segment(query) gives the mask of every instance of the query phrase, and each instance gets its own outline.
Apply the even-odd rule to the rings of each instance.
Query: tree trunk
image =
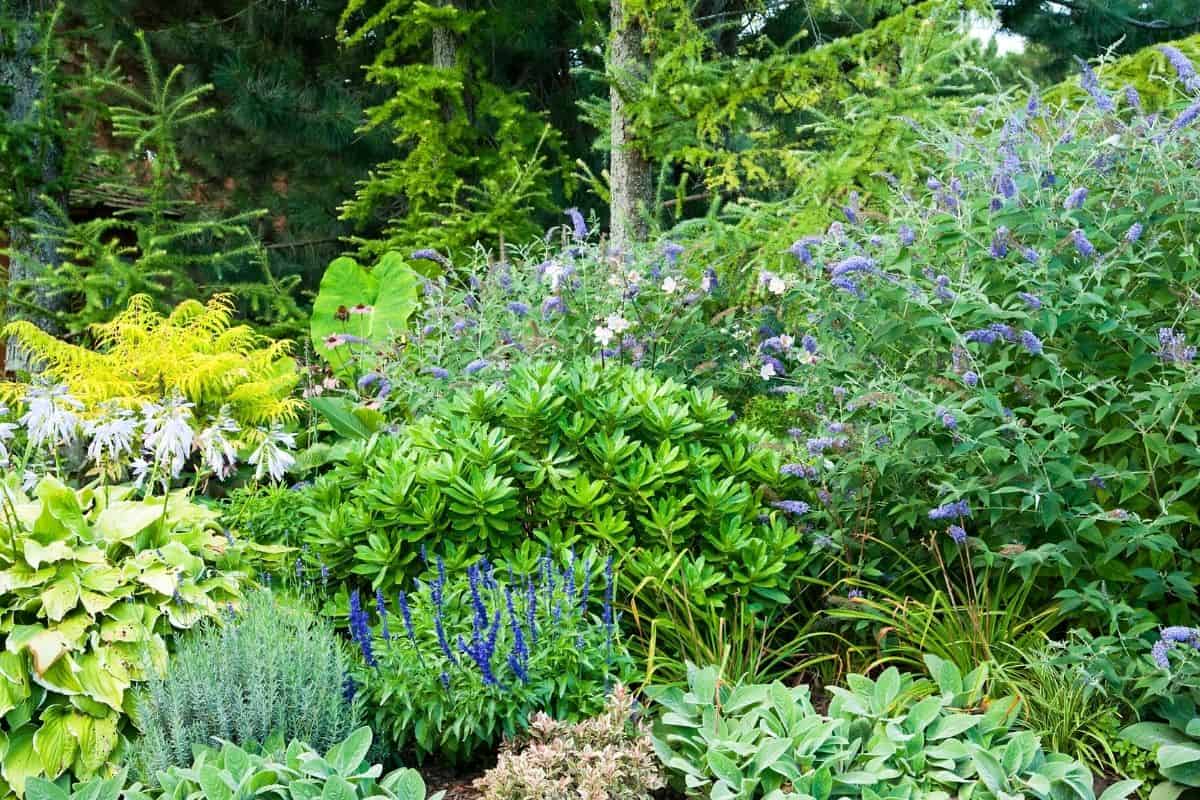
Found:
[[[35,280],[49,268],[62,263],[56,241],[43,236],[55,228],[55,213],[46,196],[61,191],[55,187],[60,177],[62,151],[60,143],[52,138],[45,115],[53,113],[53,99],[48,97],[50,77],[41,72],[42,55],[41,4],[30,0],[3,3],[13,23],[12,40],[4,43],[4,54],[0,59],[0,85],[8,88],[9,104],[4,110],[4,122],[12,130],[29,132],[29,149],[32,161],[10,185],[17,217],[10,225],[8,233],[8,282],[10,289],[19,283],[33,288],[23,296],[36,308],[6,307],[5,320],[25,318],[50,331],[56,332],[52,317],[37,310],[54,311],[62,300]],[[8,371],[27,370],[32,366],[26,354],[10,342],[7,346],[5,367]],[[65,208],[65,198],[59,195],[54,200]]]
[[[645,240],[648,232],[648,214],[652,199],[652,181],[650,164],[630,136],[622,82],[643,78],[648,71],[648,61],[643,46],[641,25],[636,20],[624,18],[623,0],[612,0],[611,5],[610,95],[611,111],[611,155],[610,178],[611,183],[610,222],[612,247],[618,251],[627,251],[632,244]]]

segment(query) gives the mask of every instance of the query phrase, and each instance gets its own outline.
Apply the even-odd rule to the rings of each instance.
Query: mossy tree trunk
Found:
[[[631,136],[630,123],[626,110],[626,92],[648,72],[648,63],[643,41],[642,27],[637,20],[624,14],[623,0],[611,0],[610,87],[611,119],[611,154],[610,177],[611,184],[610,223],[612,247],[618,251],[627,251],[632,244],[645,240],[648,232],[648,216],[652,198],[652,178],[650,164]]]

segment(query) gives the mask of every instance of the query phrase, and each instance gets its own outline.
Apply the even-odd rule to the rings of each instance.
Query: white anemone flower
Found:
[[[144,439],[144,448],[151,456],[157,468],[167,470],[172,477],[179,477],[191,453],[195,434],[192,425],[192,404],[177,396],[160,405],[151,403],[144,404],[142,411],[145,422]]]
[[[80,419],[75,412],[83,407],[82,403],[71,395],[63,384],[32,387],[26,395],[27,411],[20,419],[27,431],[30,444],[37,449],[47,443],[52,447],[68,446],[75,441],[80,425]]]
[[[237,460],[236,447],[227,435],[236,433],[241,430],[237,423],[229,416],[227,407],[222,407],[220,413],[210,424],[196,435],[196,445],[204,465],[210,471],[220,480],[224,480],[233,474]]]
[[[295,462],[295,457],[287,451],[295,447],[295,435],[283,430],[280,425],[275,425],[269,430],[260,429],[261,441],[257,448],[248,456],[248,462],[256,467],[255,478],[259,481],[265,473],[274,481],[279,482]]]

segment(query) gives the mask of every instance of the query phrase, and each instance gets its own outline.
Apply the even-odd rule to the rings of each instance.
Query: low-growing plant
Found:
[[[691,668],[687,690],[667,687],[649,690],[658,707],[653,732],[656,750],[681,789],[691,797],[780,798],[792,793],[822,800],[845,796],[914,798],[963,796],[1000,798],[1025,794],[1040,798],[1094,798],[1091,773],[1080,763],[1061,754],[1044,751],[1033,732],[1013,729],[1020,705],[1018,698],[987,698],[987,669],[981,666],[965,676],[950,663],[931,656],[926,666],[936,680],[915,679],[890,666],[875,680],[854,673],[847,677],[848,688],[833,687],[827,714],[815,711],[806,686],[726,683],[715,667]],[[1125,797],[1136,788],[1136,780],[1112,786],[1102,797],[1107,800]]]
[[[400,592],[393,607],[380,591],[373,602],[379,624],[372,630],[369,611],[356,590],[349,597],[351,634],[362,653],[364,665],[357,673],[359,688],[376,726],[398,750],[412,749],[420,760],[431,754],[456,763],[470,760],[488,747],[523,732],[534,712],[543,711],[560,720],[572,721],[600,712],[607,691],[628,677],[630,662],[620,641],[613,612],[613,562],[572,558],[561,572],[547,554],[535,575],[500,577],[486,559],[468,568],[466,578],[448,579],[444,563],[438,558],[433,574],[411,593]]]
[[[381,767],[366,761],[372,740],[371,729],[362,726],[334,745],[323,755],[305,743],[294,740],[284,748],[281,741],[278,752],[262,754],[223,741],[219,747],[200,747],[187,767],[174,766],[160,773],[157,786],[124,785],[124,771],[111,778],[94,778],[68,790],[45,779],[31,778],[27,797],[31,800],[232,800],[245,797],[256,797],[268,800],[307,800],[337,797],[345,800],[426,800],[426,787],[419,773],[411,769],[398,769],[383,776]],[[428,800],[440,800],[444,793],[438,792]]]
[[[484,800],[572,800],[577,797],[592,800],[649,800],[657,790],[665,787],[663,771],[654,753],[646,722],[640,718],[637,702],[628,688],[618,685],[613,689],[603,713],[578,723],[568,724],[555,720],[543,713],[534,714],[526,736],[503,743],[496,766],[473,784],[483,793]]]
[[[131,741],[124,760],[141,782],[153,785],[158,774],[172,766],[189,766],[195,747],[223,740],[253,751],[271,740],[300,740],[323,752],[360,726],[360,707],[345,698],[351,665],[331,624],[295,602],[264,589],[248,595],[240,608],[206,622],[179,642],[165,672],[152,676],[134,697],[139,736]]]
[[[567,367],[550,364],[515,368],[505,388],[483,385],[456,393],[432,412],[391,435],[379,435],[357,447],[338,468],[317,479],[308,491],[310,519],[303,536],[310,566],[327,569],[336,580],[362,576],[389,595],[421,569],[422,547],[438,547],[453,570],[493,552],[519,573],[532,572],[546,545],[561,554],[574,545],[607,547],[622,554],[622,574],[635,583],[646,575],[662,575],[678,558],[696,604],[719,607],[736,592],[759,608],[789,604],[813,554],[803,545],[806,503],[788,501],[772,490],[781,480],[778,456],[758,433],[731,422],[729,406],[711,390],[691,389],[628,366],[578,364]]]
[[[244,576],[238,565],[252,566],[253,546],[227,540],[216,523],[216,513],[191,501],[184,491],[149,500],[131,500],[129,487],[73,491],[51,477],[42,479],[30,500],[19,489],[19,476],[8,474],[0,486],[0,630],[7,644],[0,656],[0,733],[3,782],[0,791],[23,795],[28,778],[44,775],[54,780],[65,773],[83,779],[106,768],[115,759],[121,737],[129,731],[127,713],[130,688],[166,666],[168,634],[174,629],[189,628],[238,600]]]

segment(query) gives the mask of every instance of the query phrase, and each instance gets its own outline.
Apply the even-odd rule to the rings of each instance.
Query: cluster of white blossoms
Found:
[[[84,459],[102,474],[118,479],[128,471],[139,488],[151,480],[166,488],[172,479],[179,478],[195,454],[198,458],[198,471],[224,481],[234,474],[243,439],[257,443],[245,461],[255,467],[255,478],[281,481],[296,460],[290,451],[295,448],[295,437],[277,425],[249,430],[242,440],[238,436],[244,432],[225,407],[198,428],[193,404],[178,395],[159,403],[147,402],[137,411],[111,403],[104,405],[95,418],[82,418],[83,404],[62,385],[40,385],[31,387],[24,398],[26,410],[16,423],[0,421],[0,466],[12,467],[10,444],[20,429],[25,429],[29,454],[59,453],[79,445],[85,448]],[[0,406],[0,417],[8,413]]]

